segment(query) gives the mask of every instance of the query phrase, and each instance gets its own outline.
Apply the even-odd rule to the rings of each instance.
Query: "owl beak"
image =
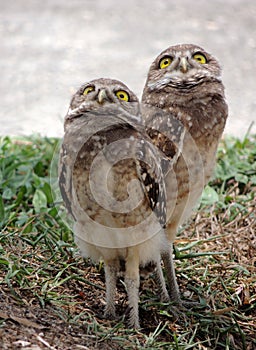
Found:
[[[101,89],[99,92],[97,98],[98,96],[98,101],[101,105],[102,103],[103,105],[104,101],[109,101],[109,98],[105,89]]]
[[[188,70],[188,63],[186,58],[185,57],[181,57],[179,66],[182,73],[186,73]]]

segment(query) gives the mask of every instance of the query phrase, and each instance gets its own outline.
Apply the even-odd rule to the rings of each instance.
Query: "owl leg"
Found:
[[[115,260],[111,260],[113,261],[105,261],[104,267],[105,271],[106,289],[106,304],[104,316],[107,317],[115,318],[115,305],[114,301],[115,297],[116,287],[117,274],[119,270],[119,261]]]
[[[158,262],[157,260],[157,265],[156,270],[157,280],[159,284],[160,294],[160,300],[164,302],[166,302],[170,300],[170,298],[167,290],[163,273],[160,260]]]
[[[170,297],[173,302],[179,305],[183,304],[182,303],[180,298],[180,294],[178,285],[176,277],[173,259],[172,252],[172,248],[167,252],[165,252],[161,255],[165,266],[167,279],[170,291]]]
[[[170,291],[170,299],[173,303],[177,305],[177,308],[173,310],[175,315],[177,315],[180,309],[180,311],[184,310],[184,311],[188,308],[194,307],[198,308],[199,306],[201,309],[202,305],[200,303],[192,301],[185,301],[181,300],[180,293],[177,281],[175,272],[173,259],[172,248],[171,248],[169,252],[163,252],[161,256],[163,260],[166,271],[166,274],[169,287]]]
[[[130,310],[129,313],[129,328],[140,328],[139,321],[139,314],[138,310],[139,296],[139,287],[140,283],[139,266],[139,255],[135,248],[130,248],[126,259],[125,272],[125,283],[127,291],[128,297],[128,302]]]

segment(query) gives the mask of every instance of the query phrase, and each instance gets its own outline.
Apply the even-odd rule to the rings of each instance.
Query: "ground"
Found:
[[[181,230],[175,244],[175,259],[177,275],[182,297],[201,302],[201,308],[192,309],[177,319],[171,311],[171,303],[160,303],[156,282],[153,275],[141,280],[140,297],[140,308],[141,330],[137,331],[127,329],[126,317],[127,309],[127,299],[123,280],[119,279],[116,300],[119,319],[115,320],[104,320],[105,290],[103,263],[95,265],[88,260],[83,260],[73,242],[72,234],[59,215],[61,204],[56,203],[49,190],[49,165],[52,161],[52,154],[58,140],[52,139],[28,138],[20,140],[2,138],[0,144],[1,193],[0,200],[0,219],[2,230],[0,234],[0,335],[3,349],[22,349],[26,350],[45,349],[174,349],[255,349],[256,319],[256,203],[255,199],[256,185],[256,154],[255,143],[256,137],[252,136],[242,141],[235,139],[227,139],[220,145],[215,177],[205,191],[199,206],[188,223]]]

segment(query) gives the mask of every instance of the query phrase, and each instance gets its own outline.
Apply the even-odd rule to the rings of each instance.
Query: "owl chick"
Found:
[[[106,286],[106,298],[105,317],[115,317],[115,293],[117,276],[122,266],[125,266],[124,279],[128,295],[129,313],[129,327],[139,328],[139,320],[138,309],[140,276],[139,269],[153,263],[156,267],[156,271],[159,282],[162,299],[167,300],[168,296],[160,264],[161,254],[168,249],[167,239],[162,228],[166,222],[166,194],[163,170],[165,161],[165,155],[155,147],[143,128],[138,100],[134,93],[119,81],[108,79],[97,79],[83,85],[73,96],[64,124],[65,132],[60,156],[59,169],[59,183],[62,196],[66,207],[74,222],[74,231],[75,241],[84,257],[89,257],[95,261],[103,259],[105,272]]]
[[[163,51],[153,62],[149,70],[141,101],[148,106],[146,111],[150,110],[149,106],[158,109],[158,113],[142,113],[148,134],[155,145],[167,155],[174,159],[173,167],[166,177],[167,213],[166,235],[171,247],[169,253],[164,252],[162,256],[166,270],[171,299],[179,305],[182,305],[174,269],[172,254],[172,245],[176,235],[178,227],[189,217],[193,208],[197,203],[205,186],[209,180],[214,168],[217,147],[225,126],[228,110],[224,94],[224,87],[221,80],[221,69],[217,60],[210,54],[200,47],[192,44],[185,44],[172,46]]]

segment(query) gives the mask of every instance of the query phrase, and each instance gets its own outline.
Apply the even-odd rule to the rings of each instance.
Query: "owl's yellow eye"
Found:
[[[88,87],[84,89],[83,94],[83,95],[87,95],[91,92],[95,90],[96,89],[92,86],[88,86]]]
[[[207,59],[206,58],[203,54],[199,53],[197,53],[193,55],[193,59],[199,63],[201,64],[205,64],[207,63]]]
[[[115,92],[116,96],[121,100],[124,101],[129,102],[130,98],[128,94],[128,93],[123,90],[119,90]]]
[[[165,57],[161,59],[159,65],[160,69],[163,69],[167,67],[172,63],[173,59],[170,57]]]

